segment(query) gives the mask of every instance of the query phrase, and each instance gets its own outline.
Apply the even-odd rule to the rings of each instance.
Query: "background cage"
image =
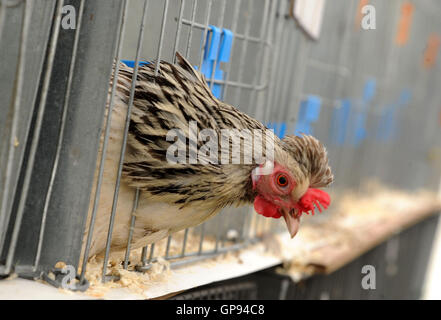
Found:
[[[436,216],[427,220],[392,238],[371,250],[342,268],[329,275],[318,275],[295,283],[286,275],[282,275],[277,272],[277,268],[272,268],[241,277],[214,283],[181,293],[171,298],[178,300],[192,299],[197,300],[226,300],[235,299],[252,300],[256,299],[269,300],[304,300],[355,299],[419,299],[423,294],[423,286],[427,265],[431,251],[431,244],[436,226]],[[372,265],[376,267],[377,286],[375,290],[365,290],[360,286],[354,284],[354,280],[359,278],[360,270],[365,265]],[[413,259],[409,259],[409,249],[418,250]]]
[[[441,8],[437,2],[369,1],[376,9],[376,30],[361,30],[357,14],[361,1],[328,1],[325,6],[320,37],[315,41],[305,33],[292,16],[292,1],[212,0],[147,0],[111,1],[61,0],[55,1],[33,0],[1,0],[0,5],[0,97],[0,170],[0,275],[6,276],[14,272],[24,277],[40,277],[53,269],[56,262],[63,261],[80,270],[81,247],[96,163],[101,129],[106,130],[105,108],[113,62],[123,60],[135,62],[158,60],[174,61],[174,52],[178,51],[204,73],[210,86],[220,98],[262,121],[280,136],[300,131],[313,133],[328,147],[332,167],[337,178],[332,191],[335,199],[348,190],[360,190],[362,183],[373,176],[386,184],[408,191],[420,189],[438,190],[441,169],[435,153],[440,149],[439,111],[439,63],[428,61],[425,52],[432,46],[441,27]],[[166,240],[166,252],[158,252],[153,244],[143,249],[136,271],[146,271],[160,255],[172,261],[174,267],[240,248],[258,241],[263,234],[280,230],[279,225],[254,214],[249,208],[224,210],[221,214],[201,226],[181,232],[182,243],[179,255],[169,253],[174,234]],[[410,2],[413,9],[412,26],[406,45],[397,42],[397,25]],[[76,11],[76,29],[64,29],[61,22],[68,4]],[[196,250],[189,250],[186,243],[190,233],[201,239]],[[110,250],[107,250],[103,265],[103,281],[108,280],[107,267]],[[206,237],[214,238],[214,246],[203,245]],[[84,281],[85,263],[78,277]],[[123,265],[128,268],[130,247]],[[139,193],[134,192],[134,207]],[[109,221],[110,238],[113,224]],[[325,215],[314,218],[326,219]]]

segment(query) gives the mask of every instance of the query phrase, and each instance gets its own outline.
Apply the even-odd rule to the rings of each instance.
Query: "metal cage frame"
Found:
[[[245,228],[251,226],[243,224],[241,232],[243,239],[239,243],[225,246],[218,233],[216,235],[216,242],[214,250],[203,250],[203,244],[205,235],[204,223],[200,229],[199,249],[195,252],[187,252],[186,245],[189,229],[185,230],[181,253],[177,255],[170,255],[169,252],[172,235],[168,236],[164,259],[169,260],[180,259],[171,263],[172,268],[211,257],[226,252],[240,249],[257,240],[254,233],[252,237]],[[269,20],[269,27],[265,28],[270,17],[274,18],[277,2],[273,2],[270,9],[270,1],[265,0],[264,9],[262,13],[262,24],[259,33],[260,37],[252,37],[249,33],[251,16],[249,13],[245,28],[244,34],[237,33],[236,29],[237,15],[233,20],[232,32],[235,39],[241,39],[244,43],[241,48],[240,63],[242,70],[248,43],[253,42],[259,44],[260,52],[253,65],[262,65],[261,61],[268,61],[267,56],[271,45],[269,41],[271,26],[275,19]],[[202,41],[198,68],[201,69],[204,53],[204,49],[208,40],[209,20],[213,1],[209,1],[205,11],[204,24],[196,23],[195,18],[195,12],[198,1],[192,1],[192,13],[190,21],[183,17],[183,12],[186,1],[182,0],[179,6],[179,15],[173,47],[173,52],[177,49],[181,34],[180,34],[183,25],[191,26],[184,53],[187,58],[190,50],[193,28],[203,30]],[[241,89],[249,89],[252,93],[251,101],[254,101],[257,92],[266,88],[267,84],[260,84],[257,80],[262,80],[263,76],[257,72],[251,84],[243,81],[243,73],[239,71],[238,81],[229,81],[229,68],[227,67],[226,77],[222,80],[214,80],[214,71],[210,80],[208,79],[211,89],[215,83],[223,85],[223,97],[229,88],[234,86],[237,90],[234,99],[238,103]],[[113,277],[106,274],[109,258],[113,224],[115,218],[118,195],[129,122],[129,116],[127,116],[121,153],[109,227],[106,249],[103,264],[102,277],[104,281]],[[84,280],[87,264],[87,259],[93,232],[93,226],[96,216],[104,162],[108,139],[108,130],[106,130],[96,190],[93,210],[90,220],[90,227],[81,270],[81,280]],[[149,1],[144,2],[135,58],[134,69],[130,94],[128,114],[130,114],[134,93],[134,86],[140,60],[140,53],[142,49],[145,24]],[[141,258],[141,264],[136,266],[136,271],[147,271],[158,258],[154,256],[155,248],[155,243],[143,248]],[[155,74],[158,73],[162,50],[164,32],[169,4],[169,0],[164,0],[163,5],[161,27],[159,35],[159,43],[156,56]],[[137,209],[140,191],[136,190],[134,196],[133,210],[130,230],[133,230],[136,219],[134,213]],[[131,233],[130,231],[123,265],[126,270],[129,264]],[[221,5],[222,9],[217,26],[222,28],[227,1],[223,0]],[[112,87],[107,128],[109,127],[110,118],[115,91],[115,82]],[[237,1],[235,5],[236,16],[239,12],[241,1]],[[125,21],[127,12],[127,2],[123,14],[123,21]],[[248,0],[248,10],[252,10],[252,2]],[[122,41],[120,37],[118,52],[121,52]],[[122,36],[124,28],[124,22],[120,28]],[[118,65],[115,70],[115,74],[118,75]],[[212,69],[216,69],[216,59]],[[115,60],[120,61],[119,54]],[[264,64],[261,70],[265,70]]]
[[[201,69],[212,26],[228,29],[232,34],[231,61],[222,64],[224,77],[218,80],[213,71],[207,80],[211,88],[219,84],[222,89],[221,98],[268,125],[283,124],[286,131],[292,134],[299,125],[300,106],[312,96],[320,98],[322,115],[312,125],[313,133],[328,146],[331,164],[338,178],[334,186],[335,197],[349,189],[362,190],[361,182],[374,176],[385,182],[409,191],[424,187],[431,190],[438,188],[437,171],[413,151],[426,152],[432,146],[441,147],[436,123],[425,121],[436,116],[438,91],[435,85],[441,81],[439,66],[420,70],[421,48],[426,47],[428,34],[440,26],[441,8],[433,2],[415,5],[415,28],[407,46],[401,48],[394,41],[403,1],[387,2],[371,1],[377,9],[390,13],[392,20],[379,15],[377,20],[383,31],[379,40],[370,33],[354,28],[357,0],[352,0],[348,9],[342,2],[327,2],[320,39],[315,41],[306,36],[289,13],[290,1],[286,0],[164,0],[160,2],[124,0],[53,0],[0,0],[0,40],[12,44],[0,48],[0,73],[7,75],[8,81],[0,78],[0,132],[4,138],[0,144],[0,277],[14,272],[26,277],[40,277],[53,269],[56,261],[64,261],[81,271],[78,278],[80,284],[86,283],[87,261],[99,200],[116,86],[116,81],[110,84],[110,100],[107,102],[111,73],[117,78],[120,59],[134,58],[134,81],[147,46],[146,36],[154,39],[147,43],[156,63],[155,74],[159,72],[159,61],[179,51]],[[214,231],[209,222],[184,231],[181,253],[175,255],[169,254],[173,235],[166,239],[166,252],[158,254],[154,244],[144,247],[136,271],[146,272],[160,256],[171,261],[171,266],[176,267],[242,248],[258,241],[265,232],[279,232],[281,226],[253,213],[250,207],[240,210],[225,210],[219,215],[222,227]],[[402,136],[389,139],[375,136],[358,139],[356,128],[350,126],[343,134],[343,144],[333,138],[334,116],[347,103],[351,103],[348,123],[360,120],[367,132],[380,133],[379,120],[392,104],[396,109],[395,119],[400,122]],[[113,279],[107,272],[131,110],[136,82],[132,81],[127,115],[102,269],[102,281]],[[64,30],[61,26],[64,5],[72,5],[77,11],[76,30]],[[95,196],[84,253],[81,247],[89,206],[91,190]],[[199,235],[199,245],[196,251],[188,251],[187,242],[190,231]],[[225,233],[233,221],[240,227],[235,241],[228,241]],[[139,26],[128,18],[132,6],[141,5]],[[409,157],[419,174],[402,175],[410,166],[399,160]],[[209,233],[215,238],[214,248],[204,249],[204,241]],[[370,48],[384,57],[380,63],[369,59]],[[130,232],[123,267],[128,270],[131,236]],[[148,15],[152,12],[162,12],[153,29]],[[133,214],[137,208],[140,191],[134,190]],[[94,168],[99,163],[96,188],[92,190]],[[101,158],[97,159],[102,131],[104,135]],[[406,99],[401,95],[406,89],[413,94]],[[423,141],[417,140],[420,126],[424,137]],[[106,103],[110,105],[108,115],[104,118]],[[132,213],[131,231],[137,219]],[[222,62],[215,60],[212,71]],[[84,131],[91,137],[84,142]]]

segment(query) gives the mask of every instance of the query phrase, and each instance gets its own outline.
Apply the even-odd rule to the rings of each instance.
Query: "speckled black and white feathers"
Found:
[[[202,206],[209,205],[216,209],[229,205],[251,202],[254,196],[251,186],[251,172],[255,165],[223,165],[214,163],[180,164],[169,163],[166,159],[166,151],[174,141],[167,141],[166,136],[170,129],[180,129],[188,136],[189,122],[196,121],[198,131],[205,129],[213,129],[221,136],[221,129],[257,129],[263,131],[268,130],[263,124],[231,106],[220,101],[213,96],[203,76],[199,73],[183,58],[177,53],[178,66],[161,60],[157,76],[155,76],[155,63],[144,65],[139,68],[130,123],[127,151],[123,169],[124,177],[128,184],[143,191],[147,197],[151,197],[155,200],[173,203],[182,207],[189,204]],[[121,64],[117,88],[122,99],[128,104],[133,69]],[[198,141],[198,146],[188,145],[186,157],[190,156],[191,148],[199,148],[206,142]],[[186,145],[189,140],[184,140]]]
[[[253,191],[251,174],[257,163],[241,164],[220,164],[202,156],[199,163],[191,164],[187,160],[192,151],[200,149],[204,142],[198,140],[196,145],[190,144],[187,149],[185,163],[172,163],[166,160],[167,150],[175,141],[167,141],[167,133],[172,129],[184,131],[185,139],[179,140],[186,145],[190,123],[196,123],[199,132],[205,129],[213,129],[220,137],[223,129],[256,129],[262,131],[262,137],[269,131],[263,124],[213,96],[203,76],[198,72],[183,58],[177,53],[177,65],[161,61],[155,77],[155,62],[139,67],[130,119],[126,152],[123,165],[123,178],[120,184],[111,247],[124,249],[127,244],[129,233],[132,232],[131,248],[135,249],[157,241],[173,233],[202,223],[227,206],[238,206],[252,203],[257,194]],[[90,256],[101,253],[105,249],[110,216],[118,171],[120,151],[123,144],[123,133],[127,115],[133,72],[132,68],[120,64],[114,107],[110,108],[112,80],[109,89],[109,97],[106,112],[111,112],[108,148],[106,152],[101,190],[90,252]],[[316,139],[307,136],[288,137],[281,140],[274,136],[274,160],[291,172],[299,186],[325,186],[333,180],[327,163],[326,150]],[[134,192],[137,187],[141,191],[136,211],[134,211]],[[94,186],[98,183],[99,161],[95,171]],[[94,195],[92,193],[88,222],[94,206]],[[131,223],[133,215],[137,216],[133,229]],[[98,151],[98,159],[102,154],[103,143]],[[85,239],[90,225],[86,225]],[[103,129],[101,141],[105,141]],[[264,147],[262,157],[266,156]]]
[[[180,129],[186,135],[181,142],[187,145],[186,157],[200,149],[205,142],[198,140],[197,145],[188,142],[189,122],[195,122],[199,132],[204,129],[214,129],[221,136],[221,129],[256,129],[268,134],[268,130],[263,124],[232,106],[222,102],[213,96],[203,76],[192,67],[187,60],[177,53],[177,65],[162,61],[155,77],[155,62],[139,67],[130,122],[127,150],[123,170],[124,178],[130,186],[138,188],[154,201],[162,201],[182,207],[190,205],[218,210],[229,205],[240,205],[246,202],[252,202],[255,195],[251,187],[251,172],[257,164],[221,164],[208,162],[195,164],[169,163],[166,158],[167,149],[176,141],[167,141],[166,136],[170,129]],[[316,139],[306,137],[290,139],[282,142],[278,137],[274,137],[276,155],[286,158],[292,164],[290,169],[298,173],[298,180],[310,179],[314,185],[325,186],[331,181],[327,164],[326,152],[323,147]],[[128,103],[133,72],[132,68],[121,65],[118,81],[118,93],[123,102]],[[219,145],[219,158],[221,148]]]
[[[303,171],[308,173],[310,180],[310,186],[314,188],[319,188],[328,186],[333,182],[334,178],[330,167],[328,163],[328,158],[326,149],[321,142],[312,136],[308,135],[297,136],[293,135],[288,135],[283,138],[282,142],[285,148],[302,168]]]

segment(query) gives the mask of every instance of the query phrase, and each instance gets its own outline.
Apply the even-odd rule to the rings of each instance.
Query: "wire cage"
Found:
[[[234,37],[228,48],[222,45],[224,60],[225,74],[220,78],[217,73],[217,52],[211,53],[215,58],[211,77],[206,76],[211,88],[222,89],[218,98],[225,97],[251,111],[258,94],[264,94],[268,88],[267,78],[268,68],[259,68],[260,72],[249,72],[267,63],[271,47],[269,40],[275,18],[276,2],[227,1],[99,1],[93,4],[87,1],[55,1],[51,3],[23,1],[10,2],[2,1],[2,17],[10,17],[10,12],[21,18],[14,21],[2,20],[3,26],[8,24],[8,32],[2,33],[5,43],[12,24],[22,34],[21,38],[14,39],[21,60],[9,64],[11,77],[16,76],[17,88],[1,87],[15,95],[12,99],[12,122],[5,132],[10,141],[2,144],[2,157],[9,157],[4,163],[5,182],[2,195],[2,256],[1,273],[7,275],[13,271],[23,276],[36,277],[51,270],[58,260],[79,268],[82,231],[86,223],[84,214],[87,210],[88,198],[92,185],[93,172],[108,86],[108,78],[112,69],[112,60],[135,59],[135,69],[143,56],[172,61],[175,50],[181,52],[200,69],[209,49],[213,51],[215,32],[221,31],[221,42]],[[252,233],[250,225],[256,223],[249,213],[240,215],[224,212],[223,228],[215,227],[218,222],[205,224],[193,231],[200,235],[199,246],[195,252],[186,251],[186,240],[190,231],[185,229],[180,255],[169,255],[171,236],[167,239],[166,259],[179,259],[171,264],[178,265],[243,247],[254,240],[257,228]],[[30,47],[40,55],[32,84],[34,88],[32,100],[24,102],[21,90],[30,90],[23,82],[25,69],[30,65],[26,49]],[[27,33],[38,29],[33,27],[34,20],[45,21],[46,33],[37,35],[46,41],[36,48],[27,42],[34,38]],[[67,6],[71,6],[78,16],[75,29],[64,29],[61,22]],[[143,249],[141,263],[137,267],[138,271],[146,270],[155,259],[153,243],[147,256],[148,247]],[[205,237],[215,235],[215,248],[203,248]],[[106,270],[109,251],[108,245],[103,265],[103,280],[106,280]],[[83,259],[80,279],[84,280],[87,259]],[[110,240],[116,206],[114,204],[109,229]],[[95,210],[99,196],[100,182],[98,178],[96,193]],[[230,230],[234,217],[237,221],[238,230]],[[92,104],[96,106],[93,114],[87,112]],[[127,268],[130,247],[123,265]],[[108,141],[105,135],[103,149],[104,155]],[[91,138],[80,142],[85,133]],[[116,205],[118,193],[117,186],[114,200]],[[36,10],[45,16],[36,17]],[[19,128],[23,131],[19,137],[16,132]],[[114,90],[109,101],[111,109]],[[19,157],[21,162],[14,161],[13,156]],[[103,131],[107,133],[105,119]],[[20,111],[28,117],[22,117]],[[119,172],[117,185],[121,177]],[[88,96],[89,102],[83,101]]]
[[[435,31],[441,29],[441,6],[434,1],[412,2],[414,23],[405,47],[398,44],[396,27],[410,1],[369,1],[377,10],[376,25],[381,31],[361,31],[356,13],[360,1],[326,1],[319,40],[311,38],[293,16],[293,0],[95,0],[0,0],[0,133],[0,276],[7,276],[14,272],[23,277],[43,278],[59,286],[49,275],[60,260],[78,270],[76,291],[87,289],[86,271],[95,220],[100,201],[106,151],[109,147],[109,129],[117,82],[109,82],[111,75],[119,72],[120,61],[134,68],[134,80],[140,63],[153,61],[157,74],[160,60],[173,62],[178,51],[204,74],[215,96],[263,122],[279,136],[301,132],[312,133],[328,147],[331,165],[337,178],[332,191],[336,198],[347,190],[361,190],[362,183],[371,177],[409,192],[421,188],[434,191],[439,187],[440,169],[422,159],[432,147],[441,148],[439,122],[426,120],[439,117],[439,66],[420,53],[436,42]],[[132,261],[129,234],[123,268],[143,272],[161,259],[169,260],[172,267],[178,266],[239,249],[259,241],[265,233],[283,230],[277,221],[271,221],[253,213],[253,208],[225,209],[213,219],[199,226],[185,230],[143,248],[138,261]],[[112,238],[129,122],[127,115],[108,224],[107,244],[102,265],[102,281],[114,278],[108,271]],[[131,230],[135,224],[140,191],[133,190]],[[74,12],[74,28],[62,24],[68,12]],[[129,103],[129,115],[133,102],[135,81],[133,81]],[[253,285],[245,285],[244,290],[253,296]]]
[[[422,296],[426,265],[431,252],[430,244],[433,239],[433,233],[436,228],[436,217],[433,217],[412,228],[400,234],[396,235],[330,275],[319,275],[294,283],[289,276],[279,274],[275,268],[264,270],[237,278],[210,284],[180,293],[170,298],[174,300],[229,300],[233,299],[248,300],[319,300],[342,299],[418,299]],[[376,266],[377,286],[375,290],[365,290],[360,286],[355,286],[354,282],[363,266],[372,264]],[[418,251],[413,259],[409,259],[409,249]]]
[[[8,274],[12,271],[23,276],[40,276],[43,271],[53,267],[55,261],[65,261],[77,266],[81,247],[81,239],[84,220],[83,213],[87,211],[89,195],[81,190],[88,190],[98,147],[98,138],[103,116],[104,107],[90,108],[90,105],[105,106],[110,70],[103,70],[103,62],[111,65],[116,44],[114,35],[108,35],[109,31],[117,32],[115,24],[107,19],[118,21],[121,9],[118,1],[111,2],[97,14],[98,3],[51,1],[1,1],[1,40],[11,45],[2,46],[2,69],[2,76],[13,88],[2,85],[2,89],[11,90],[5,95],[7,100],[2,102],[2,137],[8,137],[2,143],[2,166],[1,247],[0,274]],[[79,12],[76,30],[65,30],[60,26],[64,5],[75,5]],[[85,133],[93,138],[87,142],[82,141]],[[92,16],[94,19],[81,19],[85,15]],[[100,41],[103,46],[97,46]]]

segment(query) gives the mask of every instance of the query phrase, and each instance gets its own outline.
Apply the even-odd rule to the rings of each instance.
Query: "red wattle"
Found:
[[[254,204],[254,208],[257,213],[262,215],[266,217],[278,218],[282,217],[281,216],[276,207],[270,202],[266,200],[262,197],[259,195],[255,197]]]

